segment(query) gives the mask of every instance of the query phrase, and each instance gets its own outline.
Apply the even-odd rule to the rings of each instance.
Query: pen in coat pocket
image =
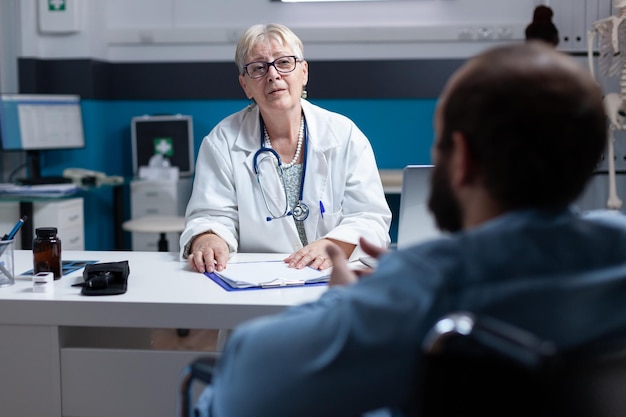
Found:
[[[319,204],[320,208],[320,212],[322,219],[324,218],[325,208],[322,201],[320,200]]]

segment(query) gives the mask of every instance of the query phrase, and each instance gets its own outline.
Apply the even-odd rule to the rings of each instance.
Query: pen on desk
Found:
[[[319,206],[320,208],[320,212],[322,219],[324,218],[325,208],[322,201],[320,199]]]
[[[9,240],[13,239],[24,223],[27,219],[28,218],[26,215],[21,218],[18,221],[11,231],[10,230],[9,234],[5,234],[2,238],[2,240]]]

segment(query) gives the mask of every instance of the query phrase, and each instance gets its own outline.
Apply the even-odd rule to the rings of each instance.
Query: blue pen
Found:
[[[3,236],[2,240],[12,240],[20,229],[28,217],[26,216],[21,217],[11,231]]]
[[[321,200],[320,200],[319,204],[320,210],[320,212],[322,219],[324,218],[325,208]]]

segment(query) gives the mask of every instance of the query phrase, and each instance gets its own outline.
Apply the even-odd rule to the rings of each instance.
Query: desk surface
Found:
[[[300,287],[228,292],[202,274],[190,270],[185,262],[178,261],[178,253],[115,251],[63,251],[63,260],[96,260],[100,262],[129,260],[130,272],[127,292],[121,295],[107,296],[82,296],[79,287],[71,287],[72,284],[82,282],[82,269],[71,273],[54,282],[54,291],[45,293],[33,293],[31,276],[18,276],[32,268],[32,252],[27,250],[15,250],[16,281],[14,286],[0,288],[0,303],[1,307],[0,324],[111,327],[225,328],[231,328],[245,320],[264,315],[274,314],[290,306],[315,300],[326,290],[327,286]],[[231,261],[270,260],[283,259],[286,255],[279,254],[236,254]]]

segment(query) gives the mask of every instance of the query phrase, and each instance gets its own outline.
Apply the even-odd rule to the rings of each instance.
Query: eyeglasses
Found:
[[[276,69],[276,71],[282,74],[289,73],[295,70],[298,59],[296,56],[282,56],[271,62],[256,61],[247,64],[243,67],[246,74],[253,79],[257,79],[266,75],[271,65]]]

